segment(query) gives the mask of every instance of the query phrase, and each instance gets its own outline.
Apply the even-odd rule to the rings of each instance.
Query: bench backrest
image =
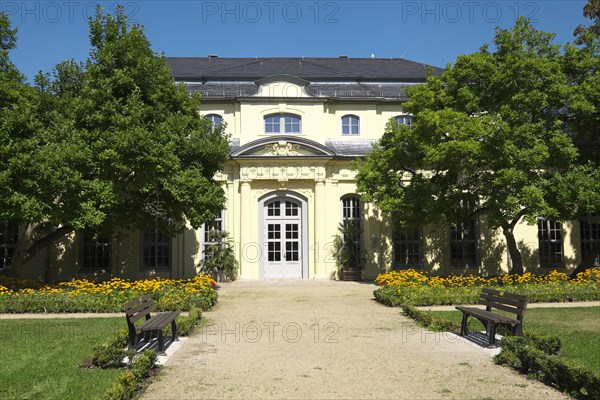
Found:
[[[483,288],[480,295],[479,304],[485,305],[487,311],[491,311],[493,308],[511,313],[516,314],[518,320],[521,320],[528,302],[528,296],[511,293],[487,288]]]
[[[156,311],[156,304],[152,301],[150,293],[141,297],[133,299],[126,303],[124,307],[126,315],[127,321],[132,324],[141,318],[145,317],[149,318],[150,313]]]

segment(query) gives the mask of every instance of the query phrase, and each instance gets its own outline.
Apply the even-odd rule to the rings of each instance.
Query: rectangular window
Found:
[[[141,247],[142,253],[142,269],[170,269],[171,237],[161,230],[157,225],[148,229],[142,233],[142,243]]]
[[[584,259],[589,253],[595,243],[600,241],[600,222],[593,222],[586,220],[580,220],[580,235],[582,259]],[[600,266],[600,254],[595,260],[593,266]]]
[[[269,116],[265,118],[265,132],[268,133],[279,133],[280,131],[280,117],[279,115],[275,115],[273,116]]]
[[[396,269],[417,268],[421,268],[423,264],[423,250],[421,229],[411,229],[413,230],[394,229],[392,234],[393,250],[393,268]]]
[[[450,225],[450,251],[451,259],[450,261],[451,267],[478,267],[478,256],[479,250],[478,243],[477,222],[474,218],[469,220],[453,224]]]
[[[81,268],[88,270],[101,270],[108,271],[111,267],[111,239],[95,235],[93,232],[85,232],[82,234],[81,251]]]
[[[538,220],[539,257],[540,261],[540,266],[545,267],[560,266],[564,266],[563,253],[563,243],[562,224],[558,221],[540,218]]]
[[[215,220],[210,223],[203,224],[203,235],[202,252],[202,256],[204,259],[208,259],[206,249],[210,247],[219,243],[220,242],[215,241],[216,237],[222,236],[215,233],[221,233],[224,231],[224,227],[223,223],[224,219],[224,210],[221,210],[220,214]]]
[[[18,226],[16,223],[9,221],[0,221],[0,270],[7,268],[11,261],[15,250],[16,244],[18,240]]]
[[[358,135],[359,133],[359,119],[357,116],[351,115],[347,115],[342,117],[342,134],[345,135]]]
[[[344,242],[355,252],[359,253],[362,249],[362,213],[359,196],[352,195],[341,198],[342,218],[342,224],[345,228],[347,236],[343,238]]]
[[[285,126],[285,132],[288,133],[300,133],[300,118],[297,117],[292,115],[286,115],[284,116]]]

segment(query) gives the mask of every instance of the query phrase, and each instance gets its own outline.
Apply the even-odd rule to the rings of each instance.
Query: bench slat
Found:
[[[497,290],[488,288],[483,288],[481,293],[488,293],[494,295],[525,302],[528,302],[528,296],[502,291]]]
[[[167,326],[171,322],[179,315],[179,312],[165,312],[159,313],[154,315],[151,319],[141,325],[139,329],[143,332],[161,330]]]
[[[151,300],[151,294],[147,294],[143,296],[138,298],[133,299],[124,304],[125,311],[127,311],[143,302],[150,300]]]
[[[525,313],[525,309],[521,309],[507,305],[492,301],[480,299],[478,303],[479,304],[491,307],[492,309],[496,309],[508,312],[516,315],[521,316]]]
[[[489,321],[497,324],[502,323],[518,323],[517,319],[487,311],[475,308],[465,307],[456,307],[457,309],[470,315],[477,317],[481,317]]]
[[[143,302],[133,307],[128,310],[126,310],[126,314],[127,316],[131,316],[139,313],[150,307],[150,306],[154,304],[151,300],[150,300]]]
[[[142,318],[146,317],[146,316],[155,311],[156,311],[156,306],[153,302],[151,303],[147,303],[144,309],[144,310],[141,311],[137,313],[127,317],[130,321],[130,322],[134,323]]]
[[[526,307],[527,303],[523,301],[499,297],[498,295],[494,295],[486,293],[481,293],[480,297],[491,301],[516,307],[516,308],[523,309]]]

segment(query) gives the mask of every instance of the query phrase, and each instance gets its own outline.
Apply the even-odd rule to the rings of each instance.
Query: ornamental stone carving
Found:
[[[265,145],[265,149],[266,155],[273,156],[296,156],[300,155],[300,145],[298,144],[289,143],[284,141],[279,142]]]

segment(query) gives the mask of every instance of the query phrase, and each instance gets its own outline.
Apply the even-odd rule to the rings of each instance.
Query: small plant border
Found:
[[[145,350],[137,355],[135,350],[127,350],[128,332],[125,328],[117,332],[104,342],[94,347],[92,355],[86,359],[82,365],[98,368],[124,368],[122,372],[100,398],[104,400],[126,400],[134,398],[147,384],[152,371],[156,368],[157,356],[155,350]],[[180,316],[177,318],[178,336],[188,336],[204,321],[201,310],[197,308],[192,308],[187,316]],[[127,357],[131,361],[124,366],[123,360]],[[169,326],[165,331],[171,330]]]
[[[504,336],[500,344],[501,352],[493,358],[494,363],[512,368],[547,385],[555,388],[577,399],[584,400],[595,400],[600,399],[600,373],[594,371],[576,361],[563,358],[559,355],[562,344],[558,336],[550,335],[531,329],[524,329],[523,336]],[[460,325],[456,322],[429,312],[420,310],[409,304],[401,304],[402,309],[405,315],[413,319],[419,325],[434,331],[447,331],[456,333],[460,331]],[[506,335],[502,328],[498,331]]]

